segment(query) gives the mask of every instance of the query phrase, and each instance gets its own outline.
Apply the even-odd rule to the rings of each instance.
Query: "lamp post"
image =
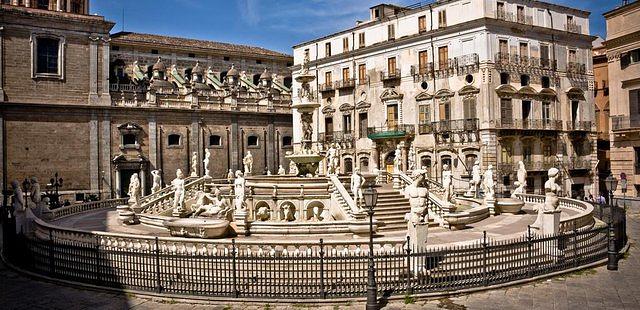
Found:
[[[605,179],[605,186],[606,188],[609,193],[609,204],[613,206],[613,193],[616,189],[618,184],[618,180],[611,174]]]
[[[613,192],[617,189],[618,181],[613,175],[609,175],[605,180],[605,185],[607,190],[610,194],[610,201],[609,208],[610,212],[608,222],[608,257],[607,270],[618,270],[617,253],[615,243],[616,239],[615,232],[613,225]]]
[[[369,259],[368,274],[367,293],[366,310],[373,310],[378,309],[377,298],[377,287],[375,279],[375,265],[373,253],[373,220],[374,208],[377,202],[378,194],[376,190],[371,186],[370,186],[363,191],[363,197],[369,218]]]
[[[48,196],[50,200],[50,205],[52,209],[60,207],[61,205],[59,198],[59,188],[62,187],[63,183],[63,179],[58,177],[58,174],[59,173],[55,172],[54,176],[55,177],[50,179],[50,181],[47,185],[47,191],[46,196]],[[50,189],[55,189],[55,193],[50,193]]]

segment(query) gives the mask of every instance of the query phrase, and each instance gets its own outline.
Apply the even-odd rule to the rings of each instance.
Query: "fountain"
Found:
[[[301,83],[301,87],[299,94],[300,101],[292,105],[292,108],[296,110],[301,116],[302,130],[301,147],[298,152],[285,157],[295,163],[298,171],[298,176],[308,177],[309,176],[315,176],[320,162],[324,157],[317,153],[312,148],[313,124],[313,114],[320,104],[315,101],[311,93],[309,83],[313,81],[316,77],[308,72],[308,65],[309,59],[307,55],[304,60],[300,74],[295,78],[297,82]]]

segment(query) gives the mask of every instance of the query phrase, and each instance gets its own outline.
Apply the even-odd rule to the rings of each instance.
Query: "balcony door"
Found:
[[[391,104],[387,105],[387,125],[388,129],[396,129],[398,124],[398,105],[396,104]]]
[[[513,110],[512,103],[511,99],[504,98],[502,99],[501,100],[501,120],[503,124],[512,124],[513,122]]]
[[[426,74],[427,72],[428,56],[427,51],[420,51],[419,54],[418,64],[419,70],[419,74]]]
[[[350,133],[352,130],[351,116],[350,114],[347,114],[343,115],[343,132],[346,133]]]
[[[530,118],[531,112],[531,101],[529,100],[522,100],[522,118],[525,122]]]
[[[359,124],[360,136],[361,138],[366,137],[367,137],[368,119],[368,114],[366,113],[359,113]]]
[[[331,117],[326,117],[325,120],[325,134],[327,137],[331,137],[333,134],[333,118]]]
[[[388,74],[390,77],[396,75],[396,67],[397,69],[396,62],[396,58],[394,57],[390,57],[392,58],[388,58],[388,62],[387,64]]]
[[[573,125],[575,125],[577,121],[579,114],[579,101],[577,100],[572,100],[571,103],[571,120]]]
[[[443,46],[438,48],[439,64],[439,69],[442,70],[447,68],[448,60],[448,48],[447,46]]]
[[[349,68],[347,67],[342,69],[342,78],[345,84],[346,83],[350,80]]]

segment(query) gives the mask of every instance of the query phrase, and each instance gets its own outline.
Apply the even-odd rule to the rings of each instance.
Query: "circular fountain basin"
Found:
[[[171,236],[203,238],[220,238],[226,236],[229,225],[229,221],[216,219],[196,218],[178,218],[174,219],[163,220],[163,226],[170,230]]]
[[[525,202],[519,199],[515,198],[498,198],[495,204],[499,212],[502,213],[516,214],[520,213],[525,204]]]

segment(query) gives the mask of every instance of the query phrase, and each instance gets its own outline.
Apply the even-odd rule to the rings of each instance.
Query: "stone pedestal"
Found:
[[[428,223],[424,222],[413,224],[410,220],[407,224],[407,235],[409,238],[410,244],[412,251],[418,251],[422,249],[426,248],[427,244],[428,228]]]
[[[250,235],[250,222],[248,219],[248,212],[244,210],[239,210],[241,211],[236,210],[233,216],[234,220],[232,227],[236,235],[241,236],[246,236]]]
[[[497,214],[495,206],[495,200],[493,199],[485,199],[485,203],[489,210],[490,215],[494,216]]]
[[[557,234],[559,231],[560,216],[561,212],[560,210],[555,210],[553,211],[544,211],[542,215],[542,221],[540,229],[541,234],[546,235],[550,235]]]
[[[174,217],[178,217],[183,218],[188,217],[189,214],[186,209],[174,209],[172,213],[173,218]]]

